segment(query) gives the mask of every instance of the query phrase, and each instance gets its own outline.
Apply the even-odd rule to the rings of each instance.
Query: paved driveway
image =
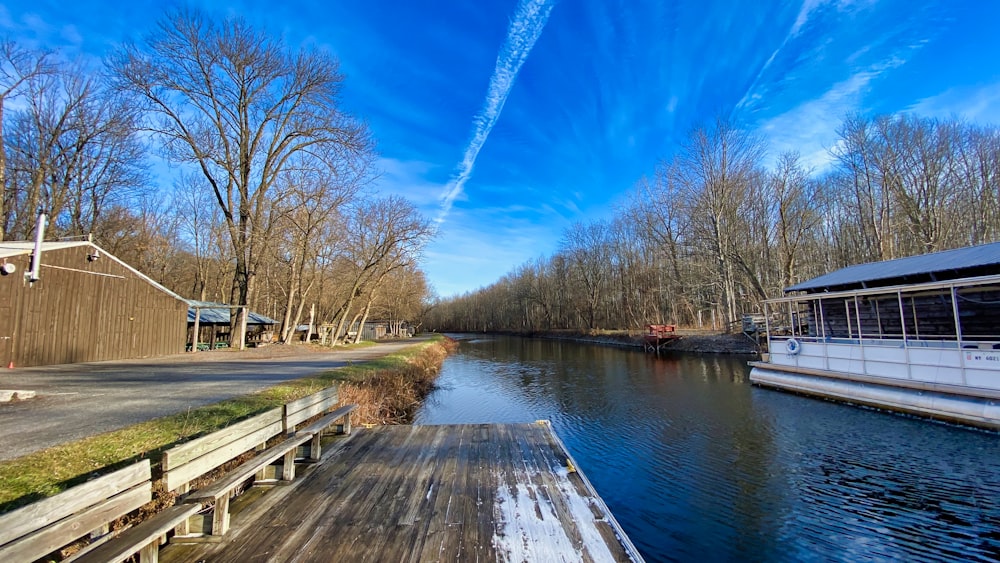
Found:
[[[370,360],[400,351],[417,343],[415,339],[383,343],[365,348],[317,352],[302,346],[274,346],[240,352],[222,350],[149,359],[11,369],[0,369],[0,389],[34,390],[37,398],[19,402],[0,403],[0,461],[16,458],[45,448],[264,389],[284,381],[298,378],[357,362]]]

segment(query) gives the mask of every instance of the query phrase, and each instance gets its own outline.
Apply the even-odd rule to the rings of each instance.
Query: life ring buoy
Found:
[[[791,338],[786,341],[786,350],[788,354],[792,355],[796,355],[800,352],[801,346],[800,342],[796,338]]]

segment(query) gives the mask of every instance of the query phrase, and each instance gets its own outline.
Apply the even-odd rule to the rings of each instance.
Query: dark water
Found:
[[[463,341],[457,354],[446,360],[437,389],[418,415],[418,424],[520,422],[548,419],[647,561],[1000,561],[1000,435],[806,398],[750,386],[744,358],[693,356],[659,359],[633,351],[564,342],[510,338],[486,338]]]

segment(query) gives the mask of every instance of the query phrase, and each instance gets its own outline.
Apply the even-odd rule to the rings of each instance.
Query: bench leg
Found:
[[[141,549],[139,553],[139,563],[158,563],[159,543],[161,543],[157,540],[148,544]]]
[[[229,525],[229,498],[230,492],[228,491],[224,494],[215,500],[215,504],[213,512],[213,518],[211,535],[216,536],[222,536],[228,531]]]
[[[266,473],[267,469],[267,465],[258,471],[255,476],[255,481],[263,481],[267,480],[267,475]],[[256,447],[254,451],[258,452],[262,451],[266,449],[266,442]]]
[[[184,521],[180,523],[173,529],[176,536],[185,536],[190,534],[190,526],[189,519],[184,519]],[[179,495],[177,496],[182,496],[190,491],[190,484],[186,483],[174,491]]]
[[[317,432],[313,437],[310,442],[310,452],[309,457],[310,461],[317,461],[320,459],[321,451],[321,432]]]
[[[282,469],[282,479],[286,481],[290,481],[294,480],[295,474],[295,465],[294,458],[295,460],[296,447],[284,454]]]
[[[345,435],[351,435],[351,413],[347,413],[344,418],[343,431]]]

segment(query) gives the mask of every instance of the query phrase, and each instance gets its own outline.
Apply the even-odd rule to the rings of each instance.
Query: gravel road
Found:
[[[306,376],[351,363],[370,360],[398,352],[417,343],[418,338],[381,343],[370,347],[340,350],[318,349],[313,347],[276,345],[242,351],[221,350],[148,359],[9,369],[0,369],[0,389],[31,390],[36,392],[36,398],[23,401],[0,403],[0,461],[12,459],[46,448],[260,390],[281,382]]]

